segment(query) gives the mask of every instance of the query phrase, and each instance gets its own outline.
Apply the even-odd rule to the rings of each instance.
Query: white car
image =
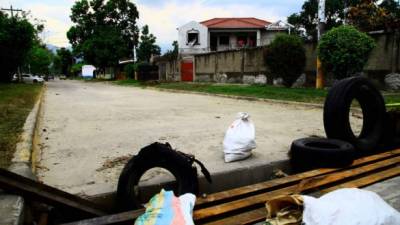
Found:
[[[22,74],[22,81],[25,83],[43,83],[44,81],[44,79],[38,76],[30,74]]]

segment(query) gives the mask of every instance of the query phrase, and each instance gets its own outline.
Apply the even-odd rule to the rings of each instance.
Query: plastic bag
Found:
[[[307,225],[334,225],[338,224],[343,225],[400,225],[400,213],[398,212],[389,205],[374,192],[353,188],[344,188],[329,193],[317,199],[309,196],[303,196],[304,205],[303,218],[303,222]]]
[[[237,114],[237,118],[231,125],[227,130],[224,139],[223,143],[224,153],[225,162],[231,162],[248,158],[251,154],[252,149],[256,148],[255,137],[255,129],[254,125],[249,118],[251,116],[247,113],[241,112]]]
[[[146,209],[145,213],[138,217],[135,222],[135,225],[194,225],[193,218],[193,209],[195,202],[196,196],[190,193],[185,194],[178,197],[174,195],[173,191],[166,191],[162,189],[161,192],[153,196],[150,201],[146,205]]]

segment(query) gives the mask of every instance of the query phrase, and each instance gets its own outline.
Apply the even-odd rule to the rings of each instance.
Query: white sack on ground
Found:
[[[255,137],[255,128],[253,122],[249,119],[250,115],[247,113],[241,112],[237,114],[237,118],[231,125],[227,130],[224,139],[223,143],[224,153],[225,162],[231,162],[244,159],[250,156],[252,149],[256,148]]]
[[[304,203],[303,222],[306,225],[383,225],[400,225],[400,213],[395,210],[382,199],[376,193],[369,191],[353,188],[344,188],[329,193],[317,199],[309,196],[303,196]]]

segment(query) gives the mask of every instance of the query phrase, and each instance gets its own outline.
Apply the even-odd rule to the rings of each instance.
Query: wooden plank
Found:
[[[358,188],[368,186],[381,181],[395,177],[400,175],[400,168],[398,165],[397,167],[391,168],[390,169],[379,172],[357,179],[346,182],[339,185],[336,185],[332,187],[324,189],[318,192],[321,194],[325,194],[338,189],[343,188]]]
[[[87,200],[52,187],[27,178],[4,169],[0,169],[0,188],[8,192],[23,196],[24,198],[33,199],[33,200],[43,202],[53,206],[60,206],[77,211],[83,215],[83,217],[94,216],[101,216],[107,214],[94,203]]]
[[[124,222],[129,222],[133,223],[134,220],[145,212],[145,209],[140,209],[138,210],[134,210],[120,213],[106,216],[83,220],[69,223],[61,224],[64,225],[102,225],[119,223]]]
[[[380,169],[394,165],[400,163],[400,157],[394,157],[396,158],[391,158],[371,164],[356,168],[311,178],[305,180],[297,184],[287,187],[269,192],[255,195],[253,196],[206,208],[197,210],[194,211],[194,219],[198,220],[213,216],[248,207],[259,204],[262,204],[273,197],[281,195],[286,195],[295,193],[299,193],[331,183],[370,172],[375,170]]]
[[[220,200],[225,198],[229,198],[228,194],[232,194],[238,196],[256,191],[265,190],[265,184],[270,185],[269,183],[274,184],[269,187],[275,187],[290,182],[297,182],[305,178],[309,178],[316,175],[323,175],[332,172],[341,173],[339,169],[318,169],[316,170],[310,171],[300,174],[265,182],[259,184],[246,186],[242,188],[233,189],[228,191],[217,193],[210,195],[205,199],[198,199],[196,203],[201,205],[214,200]],[[144,209],[140,209],[96,218],[69,223],[67,225],[94,225],[111,224],[123,222],[131,222],[144,212]],[[209,224],[245,224],[249,222],[251,223],[265,219],[265,213],[264,204],[267,200],[256,201],[257,204],[262,204],[262,206],[258,209],[243,213],[216,221]],[[370,156],[361,158],[354,161],[350,168],[379,160],[386,159],[400,154],[400,149],[395,150]],[[278,195],[291,194],[299,190],[298,185],[292,185],[282,189],[254,196],[253,198],[257,199],[259,195],[265,199],[269,199],[277,196]],[[383,166],[382,164],[389,166],[393,164],[393,158],[390,163],[386,160],[380,163],[379,167]],[[374,165],[367,170],[359,169],[358,172],[366,172],[377,168]],[[295,180],[290,179],[292,176],[296,177]],[[219,210],[222,205],[216,206]],[[398,156],[394,161],[398,162]],[[239,205],[239,209],[243,207],[243,205]],[[358,175],[353,172],[354,174],[350,173],[350,175]],[[276,180],[280,180],[277,183]],[[256,186],[253,188],[250,186]],[[230,221],[229,218],[233,218]]]
[[[229,190],[208,195],[206,198],[198,198],[196,201],[196,208],[204,204],[223,200],[228,199],[236,198],[242,195],[246,195],[250,193],[275,188],[280,186],[312,177],[325,174],[358,166],[374,161],[383,159],[395,156],[400,154],[400,149],[395,150],[382,153],[361,158],[354,161],[349,167],[343,168],[330,168],[318,169],[306,172],[272,180],[259,183]]]
[[[254,224],[261,221],[265,220],[266,216],[266,208],[264,207],[260,207],[260,208],[249,211],[244,213],[240,213],[233,216],[227,217],[223,219],[211,222],[205,223],[200,223],[198,224],[211,225],[241,225]]]
[[[325,194],[338,189],[343,188],[359,188],[367,186],[383,180],[398,176],[400,175],[400,168],[398,165],[397,167],[391,168],[375,173],[350,181],[319,191],[318,194]],[[211,222],[203,224],[212,225],[236,225],[253,224],[257,222],[265,220],[266,216],[266,211],[265,207],[264,207],[235,215]]]

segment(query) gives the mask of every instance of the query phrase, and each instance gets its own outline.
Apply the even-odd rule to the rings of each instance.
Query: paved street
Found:
[[[67,80],[63,81],[56,80],[48,83],[48,88],[45,95],[41,127],[41,158],[38,174],[40,179],[48,184],[73,193],[97,194],[116,190],[116,184],[122,165],[111,166],[99,170],[106,161],[138,152],[140,148],[156,141],[169,143],[180,151],[191,153],[204,162],[211,173],[222,173],[236,169],[248,168],[287,158],[287,152],[293,139],[315,135],[323,135],[322,110],[317,108],[232,99],[191,94],[170,93],[131,87],[123,87],[110,84]],[[222,143],[225,131],[235,118],[237,112],[249,112],[256,127],[256,138],[257,146],[252,157],[246,160],[228,164],[223,161]]]

